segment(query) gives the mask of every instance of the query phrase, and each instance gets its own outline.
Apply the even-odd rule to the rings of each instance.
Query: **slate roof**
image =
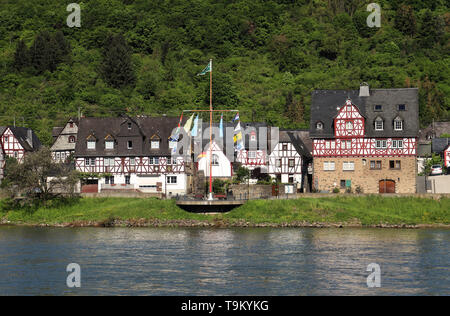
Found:
[[[292,143],[295,148],[300,155],[309,159],[312,159],[312,141],[309,135],[309,130],[280,130],[279,135],[279,142],[288,142]]]
[[[450,138],[435,138],[433,139],[432,140],[432,152],[434,153],[441,154],[450,144]]]
[[[114,118],[81,118],[78,127],[77,143],[75,149],[75,156],[88,157],[100,156],[123,157],[128,156],[132,157],[139,156],[169,156],[171,153],[168,140],[171,135],[173,129],[177,127],[179,122],[179,117],[118,117]],[[115,142],[114,150],[105,150],[105,140],[109,135]],[[96,150],[87,150],[87,138],[92,136],[96,141]],[[160,144],[159,149],[151,149],[151,138],[156,139],[160,139]],[[130,139],[133,143],[132,149],[127,149],[127,143]],[[126,125],[132,123],[132,127],[129,131]],[[184,124],[185,118],[182,123]]]
[[[8,127],[12,132],[14,136],[18,141],[23,148],[27,151],[34,151],[39,149],[42,145],[39,139],[32,129],[24,127],[4,126],[0,126],[0,134],[1,136]],[[32,143],[33,147],[32,148],[27,140],[28,134],[29,129],[32,133]]]
[[[441,135],[446,134],[450,134],[450,121],[444,121],[442,122],[435,122],[431,124],[427,127],[421,130],[420,129],[419,135],[420,141],[423,142],[429,141],[431,139],[437,137],[439,138]]]
[[[338,108],[343,106],[348,98],[357,106],[365,120],[365,133],[367,137],[417,137],[419,130],[419,122],[418,115],[419,111],[418,98],[418,88],[403,88],[399,89],[370,89],[370,97],[359,96],[359,90],[317,90],[313,91],[312,96],[310,128],[310,138],[334,138],[334,132],[333,120],[338,113]],[[404,122],[403,131],[394,131],[392,122],[397,116],[401,117]],[[384,131],[375,131],[373,122],[379,115],[384,121]],[[397,109],[399,104],[406,104],[406,111],[400,111]],[[323,130],[316,129],[316,122],[323,122]],[[382,111],[375,111],[375,105],[382,105]]]

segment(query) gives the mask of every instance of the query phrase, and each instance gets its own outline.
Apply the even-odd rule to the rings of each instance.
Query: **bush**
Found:
[[[334,188],[333,188],[332,192],[335,193],[340,193],[340,189],[336,187]]]

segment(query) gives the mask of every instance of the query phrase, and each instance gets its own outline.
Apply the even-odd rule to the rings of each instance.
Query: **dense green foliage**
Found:
[[[193,220],[228,225],[235,223],[261,224],[306,223],[371,225],[387,224],[394,225],[408,224],[407,225],[425,224],[432,225],[450,225],[450,198],[443,198],[436,200],[429,198],[405,197],[382,197],[373,195],[356,197],[344,196],[312,198],[303,198],[292,200],[254,200],[228,213],[209,215],[188,213],[178,208],[173,200],[142,199],[136,198],[84,198],[80,200],[73,200],[72,203],[53,201],[54,205],[42,206],[35,210],[23,209],[12,210],[7,208],[3,199],[0,204],[0,217],[13,223],[40,224],[61,224],[79,221],[104,222],[112,219],[127,220],[158,220],[161,225],[183,225],[183,222],[172,222]],[[184,222],[190,226],[190,222]]]
[[[2,0],[0,6],[0,124],[22,123],[35,129],[44,143],[51,143],[51,127],[63,124],[69,116],[75,116],[80,107],[85,116],[117,115],[121,113],[158,115],[163,113],[177,115],[185,108],[206,108],[209,102],[209,81],[207,76],[196,76],[212,57],[214,73],[213,100],[215,108],[239,108],[243,120],[264,121],[284,128],[308,126],[310,101],[312,89],[356,89],[362,81],[368,82],[373,88],[420,87],[420,114],[422,126],[434,119],[448,119],[450,110],[449,21],[448,2],[444,0],[378,0],[382,10],[381,28],[368,28],[366,24],[368,1],[358,0],[191,0],[85,0],[81,2],[81,28],[68,28],[66,5],[74,1],[52,0]]]

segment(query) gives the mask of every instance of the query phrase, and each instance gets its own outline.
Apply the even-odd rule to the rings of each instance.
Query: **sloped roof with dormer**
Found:
[[[334,138],[334,119],[341,107],[345,105],[346,100],[350,99],[355,106],[360,110],[361,114],[365,119],[365,135],[368,137],[378,137],[382,138],[391,137],[417,137],[419,130],[419,119],[418,88],[402,88],[398,89],[370,89],[370,96],[359,96],[359,90],[315,90],[312,94],[311,114],[310,125],[310,138]],[[376,131],[373,122],[377,117],[381,117],[384,121],[384,127],[383,131]],[[394,131],[393,122],[396,117],[400,117],[403,121],[403,131]],[[398,109],[399,104],[404,104],[406,108],[403,112]],[[317,129],[315,125],[319,122],[323,123],[323,129]],[[375,110],[375,105],[381,105],[382,111]]]

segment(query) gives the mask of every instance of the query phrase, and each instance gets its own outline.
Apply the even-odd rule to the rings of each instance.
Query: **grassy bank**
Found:
[[[0,215],[3,223],[34,225],[110,226],[117,225],[144,226],[284,226],[322,226],[333,225],[354,226],[399,226],[403,225],[450,226],[450,198],[442,198],[438,200],[426,198],[409,197],[351,196],[340,196],[338,197],[303,198],[293,200],[259,200],[251,201],[243,206],[225,214],[206,215],[188,213],[178,208],[172,200],[165,201],[154,199],[124,198],[85,198],[69,203],[55,203],[49,206],[32,209],[19,209],[7,210],[2,200]]]

